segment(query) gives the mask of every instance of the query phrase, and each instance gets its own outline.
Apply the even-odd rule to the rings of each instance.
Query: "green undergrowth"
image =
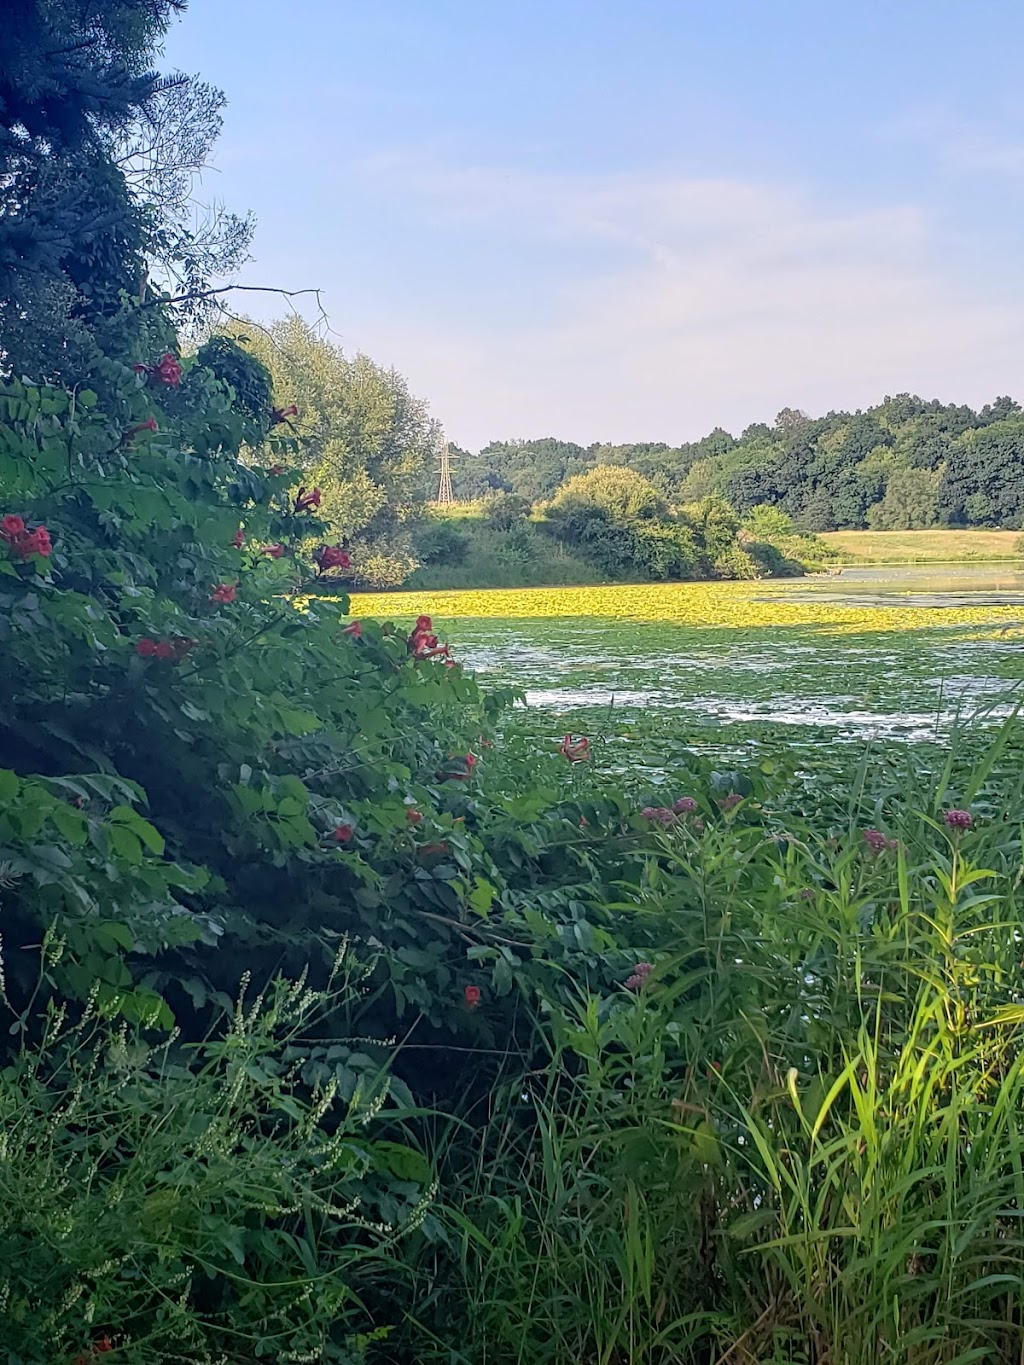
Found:
[[[10,1365],[59,1365],[100,1356],[137,1365],[579,1362],[942,1362],[1017,1359],[1021,1329],[1021,975],[1017,942],[1024,811],[1016,718],[984,736],[955,732],[949,758],[848,752],[815,801],[787,749],[714,756],[682,741],[627,777],[600,729],[563,741],[514,706],[516,686],[482,687],[424,621],[398,626],[348,615],[346,550],[329,544],[268,421],[237,415],[234,392],[213,367],[192,359],[172,386],[132,368],[155,358],[139,337],[75,392],[8,382],[0,393],[0,634],[0,849],[5,1037],[0,1088],[0,1337]]]

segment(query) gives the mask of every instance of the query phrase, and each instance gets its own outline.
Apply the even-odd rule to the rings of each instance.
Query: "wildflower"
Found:
[[[135,647],[135,653],[139,656],[144,658],[155,656],[157,649],[157,642],[150,638],[144,637],[138,641]]]
[[[414,808],[410,807],[406,809],[406,819],[409,824],[413,825],[417,825],[423,821],[423,814]]]
[[[469,780],[478,761],[474,753],[468,753],[463,756],[450,756],[454,761],[465,766],[455,771],[445,771],[441,776],[442,780]]]
[[[11,557],[17,559],[24,559],[35,553],[47,558],[51,553],[52,546],[49,534],[45,526],[40,526],[31,532],[27,529],[23,518],[15,514],[9,514],[0,519],[0,538],[7,543]]]
[[[164,354],[160,361],[151,372],[158,382],[169,387],[178,387],[182,376],[182,368],[178,360],[171,352]]]
[[[955,830],[965,830],[972,827],[973,819],[969,811],[961,809],[951,809],[944,812],[943,816],[944,822],[948,828]]]
[[[351,556],[339,546],[333,546],[323,545],[313,557],[321,572],[337,568],[347,569],[351,567]]]
[[[23,559],[35,554],[48,558],[52,551],[52,546],[48,532],[45,527],[41,526],[34,531],[27,531],[9,541],[10,554],[13,558]]]
[[[437,854],[447,853],[449,847],[447,842],[437,842],[428,844],[422,846],[418,851],[421,856],[427,856]]]
[[[356,639],[360,639],[362,635],[362,629],[361,622],[357,620],[351,623],[341,631],[341,635],[349,635]]]
[[[666,807],[645,807],[640,812],[642,817],[652,822],[659,823],[667,827],[676,822],[677,816],[672,810]]]
[[[274,543],[262,548],[261,553],[266,555],[275,560],[280,558],[286,554],[286,547],[280,543]]]
[[[464,997],[466,1008],[470,1010],[474,1010],[479,1006],[481,999],[481,991],[479,987],[474,985],[467,985],[464,990]]]
[[[231,604],[235,599],[237,590],[235,585],[224,583],[213,585],[210,598],[210,602],[216,604]]]
[[[642,962],[635,965],[632,973],[624,983],[625,988],[632,991],[638,991],[643,987],[654,968],[652,963]]]
[[[687,796],[678,799],[674,804],[672,808],[673,812],[679,815],[694,813],[698,808],[697,803],[695,799]]]
[[[155,657],[162,660],[168,660],[175,657],[175,649],[169,641],[160,641],[155,645],[154,652]]]
[[[129,440],[134,436],[144,432],[156,433],[158,430],[158,426],[154,417],[151,416],[145,421],[129,428],[124,433],[124,439]]]
[[[866,829],[862,831],[862,837],[870,852],[877,855],[884,851],[889,846],[889,841],[886,836],[876,829]]]
[[[273,408],[271,414],[271,425],[279,424],[287,419],[298,415],[297,405],[293,404],[286,408]]]
[[[242,527],[239,527],[236,532],[231,542],[234,548],[238,549],[242,548],[244,541],[244,533]]]
[[[322,497],[321,490],[316,486],[309,492],[301,485],[294,503],[294,511],[298,514],[320,506]]]
[[[347,843],[352,839],[354,832],[354,826],[348,822],[342,822],[337,825],[334,830],[332,836],[335,843]]]
[[[582,736],[575,740],[571,734],[567,734],[564,738],[560,747],[561,754],[571,763],[581,762],[590,759],[590,747],[589,740]]]
[[[718,801],[719,808],[725,813],[731,812],[742,802],[743,798],[740,794],[733,792]]]

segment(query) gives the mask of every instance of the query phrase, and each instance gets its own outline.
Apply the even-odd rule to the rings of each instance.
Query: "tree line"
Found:
[[[549,500],[566,481],[598,466],[626,466],[647,478],[670,504],[691,504],[713,495],[723,497],[741,517],[760,505],[776,508],[803,530],[814,532],[848,529],[907,530],[937,526],[1024,527],[1024,411],[1015,399],[1001,396],[979,410],[902,393],[860,412],[835,411],[817,419],[790,407],[780,412],[772,424],[754,423],[736,437],[719,427],[698,441],[679,444],[651,443],[581,445],[552,438],[492,442],[475,454],[457,450],[454,491],[467,502],[504,491],[535,502]]]

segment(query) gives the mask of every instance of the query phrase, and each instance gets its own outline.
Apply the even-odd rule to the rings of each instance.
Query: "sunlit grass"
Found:
[[[1021,533],[1014,531],[986,530],[946,530],[931,530],[875,532],[871,531],[843,531],[823,534],[822,539],[851,562],[885,564],[934,562],[939,563],[1021,560],[1014,546]]]

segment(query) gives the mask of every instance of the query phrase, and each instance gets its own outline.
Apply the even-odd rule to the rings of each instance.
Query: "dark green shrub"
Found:
[[[431,519],[426,522],[418,529],[415,539],[415,553],[420,562],[427,565],[440,564],[458,565],[464,562],[468,549],[468,537],[457,528],[452,522],[447,520]]]
[[[506,531],[529,517],[531,510],[531,504],[527,498],[507,492],[498,492],[484,502],[484,518],[487,525],[493,530]]]

